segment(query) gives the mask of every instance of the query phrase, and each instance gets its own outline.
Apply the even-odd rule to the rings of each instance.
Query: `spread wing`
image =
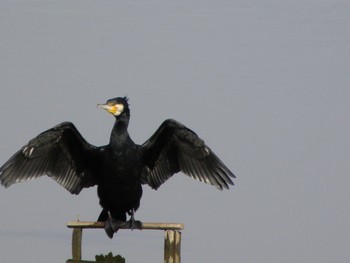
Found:
[[[31,140],[9,159],[0,169],[0,181],[6,188],[15,183],[34,179],[43,175],[47,175],[55,180],[73,194],[77,194],[85,187],[89,187],[96,184],[96,180],[92,165],[92,161],[98,152],[98,148],[87,143],[72,123],[68,122],[64,122],[40,134]]]
[[[221,190],[224,188],[228,189],[229,185],[233,185],[231,178],[235,178],[234,174],[229,170],[226,166],[195,133],[177,121],[169,119],[163,122],[156,132],[144,144],[140,146],[146,168],[142,178],[142,183],[147,184],[156,189],[174,174],[180,171],[195,179],[215,186]]]

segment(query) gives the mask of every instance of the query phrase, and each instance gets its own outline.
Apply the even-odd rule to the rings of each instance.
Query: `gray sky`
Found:
[[[31,138],[62,121],[71,120],[89,142],[96,145],[107,144],[114,119],[104,112],[96,109],[96,105],[112,97],[129,95],[132,113],[129,131],[135,142],[143,143],[167,117],[174,118],[196,131],[237,176],[236,186],[228,191],[221,192],[212,187],[187,178],[181,174],[175,176],[156,192],[145,186],[141,207],[135,217],[144,221],[183,222],[186,228],[183,233],[182,254],[183,262],[239,262],[285,262],[348,262],[350,237],[349,179],[350,169],[349,117],[350,81],[350,5],[348,1],[329,0],[279,1],[267,0],[237,1],[233,0],[211,1],[67,1],[13,1],[3,0],[0,4],[0,81],[1,85],[0,108],[1,131],[0,142],[0,163],[4,162]],[[71,231],[64,226],[79,215],[81,220],[96,220],[100,210],[95,188],[86,189],[78,196],[71,195],[51,179],[44,178],[0,190],[0,253],[2,262],[42,262],[61,263],[70,257]],[[159,232],[120,231],[114,240],[109,240],[103,231],[84,231],[83,256],[91,260],[95,254],[112,252],[124,255],[128,262],[162,262],[163,233]]]

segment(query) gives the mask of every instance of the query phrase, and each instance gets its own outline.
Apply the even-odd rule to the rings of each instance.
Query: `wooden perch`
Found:
[[[142,230],[182,230],[184,229],[184,225],[179,223],[152,223],[142,222]],[[105,224],[104,222],[83,221],[72,221],[67,223],[67,227],[70,228],[88,228],[92,229],[97,228],[104,228]],[[130,229],[130,227],[121,226],[120,229]]]
[[[184,230],[184,225],[177,223],[142,223],[142,230],[164,230],[164,263],[180,263],[181,259],[180,255],[181,243],[181,234],[180,230]],[[66,262],[74,263],[77,262],[81,262],[82,254],[82,233],[83,229],[104,229],[105,223],[103,222],[79,221],[72,221],[67,223],[67,228],[73,228],[72,241],[72,260]],[[122,227],[119,229],[130,229],[130,227]]]

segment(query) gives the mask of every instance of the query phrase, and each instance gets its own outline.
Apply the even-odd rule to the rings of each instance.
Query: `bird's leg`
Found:
[[[127,213],[130,215],[130,220],[125,222],[126,221],[114,219],[110,214],[109,212],[108,214],[108,218],[105,222],[105,231],[109,238],[112,238],[114,234],[115,233],[121,228],[130,228],[131,230],[136,229],[142,229],[142,222],[134,219],[134,215],[135,211],[133,210],[132,210]]]
[[[133,208],[132,210],[127,213],[131,216],[130,217],[129,221],[125,222],[125,224],[123,224],[127,227],[130,227],[131,230],[137,229],[142,230],[142,222],[134,219],[134,215],[135,211]]]

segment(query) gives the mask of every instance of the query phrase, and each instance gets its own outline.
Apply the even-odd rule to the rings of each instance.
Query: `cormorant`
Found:
[[[121,225],[128,225],[132,228],[141,228],[143,223],[134,220],[134,213],[139,207],[142,194],[142,184],[147,184],[155,190],[174,174],[181,171],[185,174],[195,179],[215,186],[221,190],[233,184],[232,180],[235,176],[199,137],[191,130],[175,120],[169,119],[165,120],[154,134],[145,142],[141,145],[134,144],[127,131],[130,115],[127,97],[110,98],[105,104],[99,104],[98,108],[104,109],[115,117],[115,123],[111,133],[109,145],[95,147],[86,141],[71,122],[64,122],[40,134],[31,140],[9,159],[0,169],[0,181],[6,188],[15,183],[36,178],[45,174],[52,178],[73,194],[78,194],[84,188],[96,185],[102,211],[97,221],[106,221],[105,231],[111,239]],[[126,221],[128,213],[130,220]]]

